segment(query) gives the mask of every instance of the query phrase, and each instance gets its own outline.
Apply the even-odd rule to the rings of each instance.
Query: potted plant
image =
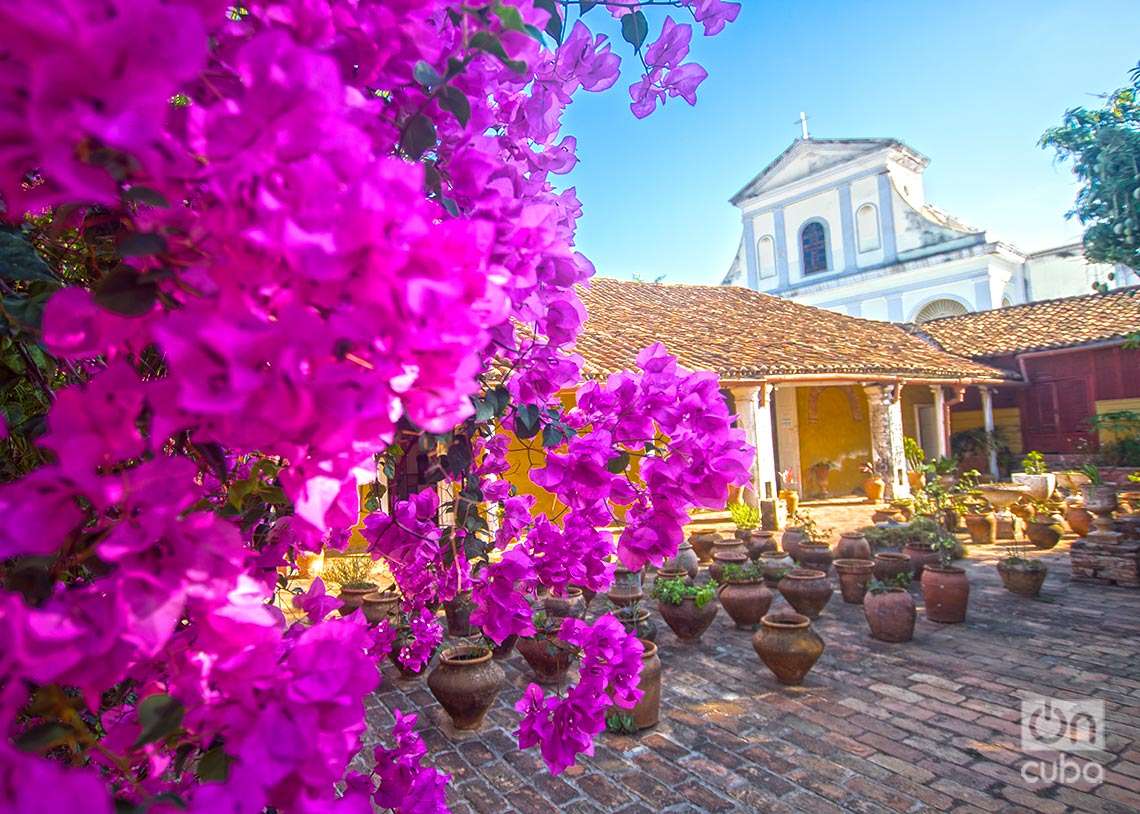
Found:
[[[1014,548],[1008,548],[1006,555],[999,560],[996,567],[1003,584],[1007,590],[1018,595],[1032,598],[1038,596],[1047,575],[1047,567],[1041,561],[1024,557]]]
[[[780,472],[779,475],[782,487],[778,495],[785,503],[786,512],[788,517],[792,517],[797,513],[799,502],[799,496],[796,486],[795,474],[793,470],[789,468]]]
[[[457,730],[474,730],[480,726],[485,715],[494,702],[505,681],[505,674],[502,669],[492,658],[492,651],[488,647],[476,645],[462,645],[445,649],[440,655],[439,661],[428,676],[427,683],[432,694],[448,714]]]
[[[765,587],[762,569],[757,564],[749,563],[742,566],[729,564],[724,567],[723,578],[717,592],[721,604],[738,629],[754,630],[771,606],[774,594]]]
[[[860,468],[861,472],[867,476],[863,483],[863,489],[869,503],[877,503],[881,502],[885,491],[886,481],[876,469],[872,461],[865,461]]]
[[[938,563],[926,566],[920,580],[927,619],[943,623],[959,623],[964,621],[968,605],[969,583],[964,569],[952,565],[957,543],[951,536],[939,537],[932,543],[932,547],[939,557]]]
[[[746,543],[750,538],[752,532],[760,526],[761,520],[760,509],[742,502],[733,502],[728,505],[733,522],[736,527],[734,535],[741,543]]]
[[[627,632],[632,633],[644,640],[655,641],[657,634],[657,625],[653,622],[649,610],[643,607],[639,601],[627,606],[618,608],[614,611],[614,615],[623,626]]]
[[[372,578],[372,573],[375,563],[368,555],[349,555],[327,559],[323,573],[325,582],[339,585],[338,597],[343,604],[337,611],[344,617],[362,606],[365,596],[378,590],[379,586]]]
[[[917,493],[922,490],[925,484],[925,453],[915,438],[907,436],[904,439],[904,456],[907,463],[909,484],[912,491]]]
[[[1060,541],[1064,533],[1062,518],[1058,512],[1059,506],[1047,502],[1034,500],[1032,507],[1032,513],[1026,525],[1026,536],[1030,543],[1038,550],[1048,550],[1054,548]]]
[[[838,575],[841,593],[844,602],[851,604],[861,604],[864,600],[864,596],[868,583],[871,579],[875,563],[870,559],[855,558],[847,559],[841,558],[834,561],[834,565]]]
[[[824,497],[829,496],[829,479],[831,471],[835,468],[834,462],[825,459],[821,459],[812,464],[810,468],[811,473],[819,494]]]
[[[781,684],[793,686],[800,684],[824,651],[824,643],[811,627],[811,619],[801,614],[784,611],[767,614],[761,621],[761,629],[754,634],[752,640],[753,647],[760,659]]]
[[[644,596],[642,585],[642,570],[631,570],[619,565],[615,570],[613,583],[606,595],[610,602],[616,607],[622,607],[640,601]]]
[[[801,530],[804,538],[798,543],[797,550],[793,555],[794,559],[805,568],[812,568],[826,572],[830,570],[831,563],[833,556],[829,542],[833,533],[833,529],[827,528],[821,528],[807,510],[802,510],[795,518],[797,528]]]
[[[957,460],[952,457],[942,456],[926,464],[925,468],[927,473],[934,476],[944,489],[948,489],[955,483],[955,475],[957,468]]]
[[[654,581],[653,595],[658,601],[658,609],[665,621],[681,641],[696,641],[711,624],[718,611],[715,583],[708,583],[699,586],[690,584],[680,579]]]
[[[1022,461],[1022,473],[1012,473],[1011,478],[1013,482],[1023,484],[1028,487],[1030,496],[1037,501],[1046,501],[1052,496],[1056,486],[1056,477],[1049,472],[1043,454],[1035,450],[1028,453]]]
[[[766,584],[774,588],[785,573],[795,567],[794,561],[788,553],[780,551],[763,552],[757,564],[761,570]]]
[[[817,619],[832,596],[833,589],[826,573],[818,570],[799,568],[790,571],[781,579],[777,587],[782,596],[797,612],[811,619]]]
[[[886,582],[901,574],[906,574],[909,579],[913,572],[910,558],[906,555],[898,552],[879,552],[874,555],[874,561],[873,574],[876,579]]]
[[[916,610],[914,601],[909,592],[910,577],[905,573],[888,582],[872,580],[868,587],[868,591],[863,603],[865,617],[869,626],[872,638],[885,642],[900,643],[910,641],[913,637],[916,619]]]
[[[1118,505],[1117,488],[1115,484],[1105,483],[1102,478],[1099,468],[1092,464],[1088,464],[1080,469],[1089,482],[1081,485],[1080,490],[1085,506],[1094,516],[1093,524],[1099,532],[1107,532],[1112,531],[1113,520],[1111,515]]]
[[[376,591],[366,594],[362,599],[361,611],[370,625],[376,625],[385,619],[394,624],[398,624],[400,613],[399,607],[400,601],[400,595],[394,590],[380,592]]]
[[[569,644],[559,639],[557,635],[562,623],[562,618],[551,618],[543,610],[536,610],[533,615],[535,634],[529,637],[520,637],[516,643],[516,648],[534,672],[538,684],[559,684],[564,680],[572,662],[573,652]]]

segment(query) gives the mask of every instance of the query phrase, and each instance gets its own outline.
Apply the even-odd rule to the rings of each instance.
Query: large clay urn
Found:
[[[864,600],[864,595],[873,573],[874,563],[871,559],[836,559],[834,563],[840,586],[841,595],[844,602],[851,604],[861,604]]]
[[[913,572],[910,558],[904,554],[896,552],[881,552],[874,555],[874,562],[873,575],[875,579],[884,582],[892,581],[901,573],[913,577]]]
[[[927,618],[932,621],[943,623],[960,623],[965,620],[969,594],[969,584],[965,571],[961,568],[953,566],[930,565],[926,567],[921,579],[921,584]]]
[[[761,628],[753,635],[752,644],[759,657],[782,685],[799,685],[824,651],[824,643],[811,627],[811,622],[807,617],[800,614],[785,611],[766,615],[761,621]]]
[[[996,514],[992,511],[983,513],[967,513],[963,518],[972,544],[977,545],[995,544],[997,540],[997,521]]]
[[[633,709],[628,711],[621,710],[633,718],[635,727],[639,730],[654,726],[659,722],[660,715],[662,666],[656,644],[652,641],[640,639],[643,647],[642,666],[638,686],[643,693],[642,697]]]
[[[689,536],[689,542],[697,555],[701,563],[711,562],[713,546],[720,537],[716,532],[708,531],[703,532],[695,532]]]
[[[760,581],[730,580],[718,590],[719,601],[738,629],[747,630],[754,630],[769,609],[773,600],[773,593]]]
[[[761,554],[767,552],[773,552],[777,550],[777,544],[775,538],[774,532],[765,530],[753,530],[745,543],[745,548],[749,557],[754,561],[759,560]]]
[[[456,729],[463,730],[477,730],[506,680],[502,669],[492,658],[491,650],[485,647],[465,645],[446,649],[441,653],[438,663],[428,676],[427,683],[432,694],[449,715]]]
[[[904,552],[911,562],[912,572],[915,579],[920,579],[924,568],[939,562],[939,554],[931,548],[929,544],[915,543],[909,543],[904,546]]]
[[[455,637],[468,637],[473,636],[479,631],[470,623],[470,616],[474,608],[469,590],[458,593],[454,598],[443,603],[446,619],[448,635]]]
[[[826,543],[802,542],[799,547],[799,553],[795,560],[804,568],[818,570],[826,573],[830,571],[833,555],[830,546]]]
[[[721,582],[724,580],[724,570],[727,565],[734,565],[738,567],[743,567],[748,564],[749,560],[747,554],[733,550],[729,551],[714,551],[713,557],[713,561],[708,567],[709,574],[714,581]]]
[[[390,621],[395,627],[399,621],[399,607],[400,597],[392,592],[372,592],[365,595],[362,599],[361,610],[369,624],[375,625],[386,619]]]
[[[855,531],[842,533],[834,550],[834,558],[839,559],[862,560],[870,560],[872,553],[869,542],[861,532]]]
[[[913,637],[916,619],[916,610],[914,600],[906,589],[895,587],[884,591],[868,593],[863,602],[865,616],[873,638],[887,642],[898,643],[910,641]]]
[[[560,683],[565,677],[571,665],[573,655],[570,647],[551,633],[541,633],[533,637],[520,637],[515,644],[516,648],[534,672],[538,683],[546,685]]]
[[[1081,537],[1087,536],[1092,528],[1093,514],[1081,505],[1073,504],[1067,504],[1064,517],[1066,522],[1074,533]]]
[[[789,527],[784,530],[781,540],[781,548],[794,559],[798,560],[799,547],[803,542],[807,542],[809,538],[805,531],[802,527]]]
[[[1060,541],[1064,533],[1064,529],[1060,522],[1060,517],[1050,517],[1039,519],[1035,518],[1026,524],[1026,537],[1036,550],[1048,550],[1054,548]]]
[[[662,601],[658,601],[659,612],[676,636],[683,641],[695,641],[705,632],[712,623],[719,609],[719,603],[714,599],[697,608],[694,598],[687,597],[678,606]]]
[[[795,568],[795,563],[788,553],[780,551],[765,552],[760,555],[759,561],[765,581],[770,587],[775,587],[784,573]]]
[[[781,579],[777,589],[797,612],[811,619],[817,618],[830,599],[833,591],[827,575],[823,571],[801,568],[792,570]]]
[[[669,571],[684,571],[691,578],[696,578],[699,570],[699,558],[691,543],[687,540],[683,540],[679,546],[676,555],[665,560],[660,568]]]
[[[549,619],[560,619],[569,617],[581,619],[586,617],[587,607],[582,589],[570,586],[560,595],[549,594],[543,600],[543,607]]]

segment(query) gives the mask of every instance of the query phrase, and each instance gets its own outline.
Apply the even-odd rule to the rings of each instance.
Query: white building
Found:
[[[926,202],[922,177],[930,159],[894,139],[801,139],[797,140],[730,200],[742,213],[743,238],[724,284],[738,284],[807,304],[873,319],[909,322],[1056,297],[1090,293],[1094,281],[1115,287],[1137,283],[1137,275],[1126,268],[1087,263],[1079,244],[1028,254],[961,222]]]

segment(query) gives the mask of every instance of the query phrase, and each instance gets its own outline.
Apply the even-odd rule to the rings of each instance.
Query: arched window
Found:
[[[880,249],[879,223],[876,207],[872,204],[868,203],[859,207],[856,214],[856,227],[858,243],[858,252],[863,253]]]
[[[948,299],[938,299],[930,302],[921,308],[914,318],[914,322],[919,324],[938,318],[961,315],[967,313],[968,309],[956,300]]]
[[[775,245],[772,236],[764,235],[757,242],[757,254],[758,274],[760,278],[772,277],[776,273],[775,256]]]
[[[800,237],[803,274],[810,274],[825,271],[829,268],[826,235],[826,231],[823,224],[818,221],[811,221],[803,227]]]

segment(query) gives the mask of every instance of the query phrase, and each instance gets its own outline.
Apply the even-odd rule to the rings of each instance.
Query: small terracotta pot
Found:
[[[925,486],[925,473],[917,470],[909,470],[907,473],[909,484],[912,492],[922,491]]]
[[[747,557],[747,551],[743,541],[735,537],[722,538],[713,543],[711,556],[713,561],[716,560],[718,553],[727,553],[740,554]]]
[[[690,541],[685,540],[679,545],[676,555],[665,560],[659,570],[684,571],[691,578],[696,578],[699,570],[699,559]]]
[[[1072,531],[1081,537],[1087,536],[1090,532],[1092,528],[1093,514],[1082,506],[1076,505],[1068,505],[1065,511],[1065,520]]]
[[[361,610],[369,624],[375,625],[386,619],[394,624],[398,624],[399,618],[399,606],[400,598],[397,594],[390,592],[372,592],[365,595],[362,600]]]
[[[859,531],[841,533],[840,539],[835,547],[834,556],[837,559],[860,560],[870,560],[872,555],[870,544],[864,535]]]
[[[773,552],[765,552],[760,555],[760,562],[765,581],[770,587],[775,587],[784,572],[792,570],[795,566],[793,559],[786,552],[777,551]]]
[[[470,623],[470,616],[474,608],[469,590],[460,593],[454,598],[443,603],[446,619],[448,635],[455,637],[469,637],[474,635],[479,631]]]
[[[787,514],[788,517],[793,517],[798,510],[799,502],[799,493],[793,490],[780,490],[779,497],[784,501]]]
[[[818,570],[826,573],[830,570],[833,556],[830,546],[826,543],[802,542],[799,547],[799,554],[796,561],[804,568]]]
[[[964,516],[964,521],[973,545],[991,545],[997,543],[997,521],[996,514],[992,512],[984,513],[969,513]]]
[[[777,547],[774,532],[765,530],[753,530],[745,543],[745,547],[748,555],[753,561],[757,561],[762,553],[776,551]]]
[[[998,561],[997,570],[1005,588],[1012,593],[1031,598],[1039,595],[1047,574],[1047,569],[1043,567],[1031,569],[1020,565],[1011,565]]]
[[[931,621],[945,623],[960,623],[965,620],[969,594],[969,583],[964,570],[954,566],[928,565],[925,570],[921,579],[921,584],[927,618]]]
[[[620,566],[615,569],[613,584],[606,595],[610,602],[616,607],[624,607],[639,601],[645,597],[642,588],[642,571],[632,571]]]
[[[508,658],[515,648],[518,638],[517,634],[511,634],[500,644],[492,644],[492,655],[495,660],[502,660]]]
[[[713,546],[716,541],[720,539],[719,535],[715,532],[695,532],[689,536],[689,542],[697,555],[701,563],[711,562]]]
[[[720,582],[724,580],[724,568],[728,565],[735,565],[739,567],[745,566],[749,561],[747,554],[735,551],[714,551],[713,558],[713,562],[708,567],[708,571],[713,580]]]
[[[873,573],[874,563],[870,558],[853,558],[851,559],[838,559],[833,562],[837,572],[843,601],[850,604],[863,604],[864,596]]]
[[[520,637],[516,643],[516,648],[536,675],[537,683],[546,685],[561,683],[565,678],[572,662],[573,653],[567,644],[549,634],[542,634],[535,637]]]
[[[443,650],[438,663],[427,677],[428,688],[450,717],[456,729],[465,730],[477,729],[505,683],[505,675],[501,667],[492,660],[492,654],[490,648],[475,646],[460,646]]]
[[[760,581],[740,581],[730,580],[718,590],[718,599],[738,629],[753,630],[768,611],[773,600],[773,593]]]
[[[761,621],[761,627],[752,638],[753,647],[760,659],[782,685],[799,685],[824,651],[824,643],[811,627],[810,619],[802,615],[785,611],[766,615]]]
[[[632,716],[636,729],[641,730],[654,726],[659,722],[660,716],[662,666],[656,644],[651,640],[642,639],[643,652],[642,657],[642,666],[638,686],[643,693],[642,697],[633,709],[624,713]]]
[[[923,572],[924,568],[939,562],[939,554],[928,545],[908,543],[904,547],[904,553],[911,560],[912,572],[915,579],[920,579]]]
[[[712,623],[719,609],[719,604],[715,599],[698,608],[693,598],[685,598],[680,605],[673,605],[662,601],[658,603],[658,610],[663,618],[677,637],[683,641],[696,641]]]
[[[811,619],[817,618],[830,599],[833,592],[829,579],[823,571],[802,568],[792,570],[779,581],[778,588],[780,593],[797,612]]]
[[[802,527],[789,527],[784,530],[781,540],[781,548],[794,559],[798,560],[799,547],[804,542],[810,540]]]
[[[657,626],[652,619],[649,611],[644,608],[632,607],[619,608],[615,613],[615,616],[628,633],[633,633],[643,640],[655,641],[657,634]]]
[[[877,503],[881,502],[885,491],[885,481],[880,477],[867,478],[863,483],[863,489],[867,498],[870,503]]]
[[[1060,541],[1064,532],[1063,526],[1053,518],[1045,520],[1032,520],[1026,524],[1026,537],[1036,550],[1048,550],[1054,548]]]
[[[868,593],[864,599],[864,613],[873,638],[886,642],[899,643],[912,640],[916,621],[916,610],[914,601],[909,592],[902,588],[891,588],[885,591],[876,593]]]
[[[881,552],[874,555],[873,577],[882,582],[891,581],[900,574],[905,573],[913,577],[913,570],[910,559],[907,555],[896,552]]]
[[[549,619],[573,617],[571,618],[585,619],[587,608],[582,589],[570,585],[563,596],[547,595],[543,601],[543,607]]]

